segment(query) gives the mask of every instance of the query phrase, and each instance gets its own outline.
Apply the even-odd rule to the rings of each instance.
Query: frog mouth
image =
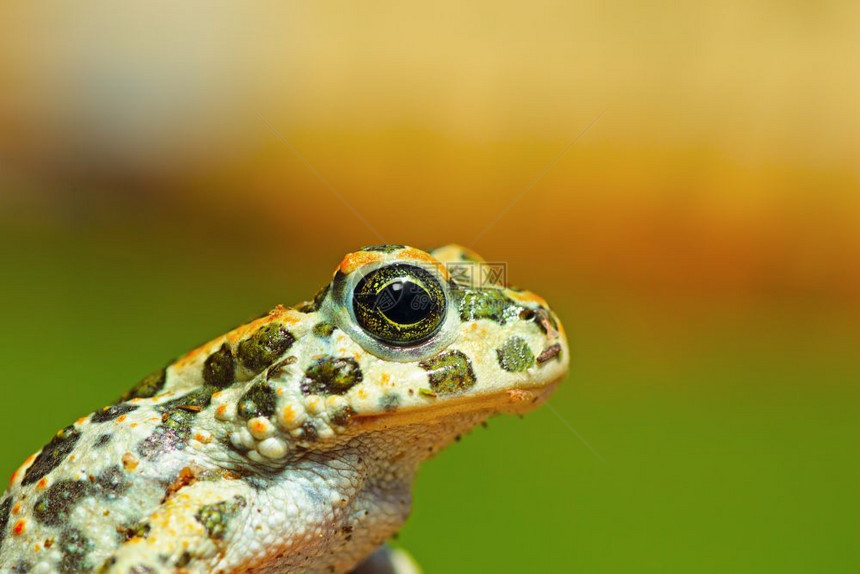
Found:
[[[357,414],[353,420],[366,428],[382,429],[419,423],[424,424],[443,421],[452,417],[471,413],[478,417],[487,417],[496,414],[523,414],[535,409],[546,401],[563,378],[563,376],[539,386],[524,387],[468,396],[438,398],[438,403],[404,407],[394,412]]]

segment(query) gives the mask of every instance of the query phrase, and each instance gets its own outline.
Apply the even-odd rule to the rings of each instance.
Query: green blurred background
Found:
[[[522,419],[495,419],[426,465],[418,478],[414,514],[397,541],[412,550],[428,572],[856,572],[860,566],[860,351],[860,4],[853,2],[587,2],[287,3],[265,2],[32,3],[15,0],[0,5],[0,360],[3,364],[0,471],[7,476],[60,427],[107,402],[164,361],[278,303],[303,301],[325,282],[343,253],[382,240],[428,247],[452,241],[470,245],[489,259],[507,261],[511,281],[542,294],[556,307],[572,340],[572,371],[550,402],[567,424],[546,407]],[[572,425],[606,461],[595,456],[566,425]]]

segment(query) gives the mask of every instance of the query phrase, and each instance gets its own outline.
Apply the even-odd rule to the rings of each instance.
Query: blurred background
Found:
[[[421,469],[412,518],[396,541],[411,549],[428,572],[856,572],[860,566],[860,385],[860,4],[853,2],[550,2],[200,2],[12,2],[0,3],[0,357],[3,366],[0,469],[6,476],[62,426],[109,401],[166,360],[275,305],[308,299],[325,282],[344,252],[384,241],[430,247],[449,242],[471,245],[487,259],[507,262],[510,281],[546,296],[563,319],[574,347],[571,375],[550,402],[563,421],[546,407],[524,418],[495,419]],[[567,425],[579,432],[603,460],[580,441]]]

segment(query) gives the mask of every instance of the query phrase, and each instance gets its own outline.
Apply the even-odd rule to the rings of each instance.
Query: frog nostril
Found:
[[[534,310],[527,308],[525,308],[520,311],[519,316],[520,319],[526,321],[532,320],[535,316]]]

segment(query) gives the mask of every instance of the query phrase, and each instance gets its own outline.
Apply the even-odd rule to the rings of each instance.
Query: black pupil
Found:
[[[408,325],[420,322],[433,310],[434,305],[428,293],[420,286],[408,280],[402,280],[393,282],[382,289],[377,296],[376,303],[377,310],[390,320],[401,325]]]

